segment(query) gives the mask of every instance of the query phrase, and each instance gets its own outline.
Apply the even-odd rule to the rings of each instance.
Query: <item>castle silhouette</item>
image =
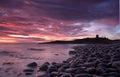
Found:
[[[96,38],[99,38],[99,35],[96,35]]]
[[[94,44],[98,43],[98,44],[111,43],[111,40],[105,37],[99,37],[98,33],[96,36],[97,37],[91,38],[89,38],[77,39],[69,41],[62,41],[64,40],[60,41],[59,40],[57,41],[48,42],[48,43],[55,44],[76,44],[87,43]]]

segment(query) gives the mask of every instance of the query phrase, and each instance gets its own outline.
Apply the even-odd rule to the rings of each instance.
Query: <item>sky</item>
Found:
[[[95,37],[96,34],[98,34],[102,37],[107,37],[111,39],[120,39],[120,32],[119,13],[119,0],[0,0],[0,42],[5,43],[19,43],[40,42],[44,42],[58,40],[68,40],[79,39],[88,37],[92,38]]]

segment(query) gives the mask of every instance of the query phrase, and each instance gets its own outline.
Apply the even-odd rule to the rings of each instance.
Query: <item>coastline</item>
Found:
[[[117,44],[89,44],[77,45],[79,44],[71,45],[62,45],[55,46],[58,44],[54,45],[50,45],[47,47],[49,50],[50,51],[38,51],[40,49],[45,48],[43,47],[38,47],[42,45],[38,45],[32,46],[34,45],[27,46],[29,45],[23,46],[23,48],[25,48],[30,54],[31,52],[31,56],[28,56],[26,52],[14,52],[10,50],[8,51],[2,51],[0,52],[2,56],[1,55],[1,60],[3,55],[4,58],[3,58],[4,62],[1,61],[1,67],[0,76],[3,77],[7,77],[8,74],[11,77],[120,77],[120,43]],[[46,53],[49,53],[53,56],[46,58],[47,56],[43,55]],[[31,50],[28,51],[29,48],[32,48],[30,47],[38,49],[37,52],[35,49],[35,51]],[[16,50],[13,48],[15,51],[19,49],[19,46],[20,45],[16,46]],[[9,46],[4,48],[6,48],[9,49],[12,47],[10,44],[10,48],[9,47]],[[42,55],[45,58],[47,59],[42,59]],[[25,54],[23,55],[21,55],[21,53]],[[25,55],[26,54],[27,57],[24,57]],[[59,59],[61,61],[58,61],[58,57]],[[40,59],[36,58],[39,57],[40,57]],[[20,49],[22,49],[22,47],[21,47]],[[50,49],[52,47],[51,51]],[[69,56],[69,57],[66,56],[70,55]],[[46,45],[44,45],[45,46],[46,48]],[[68,47],[65,47],[66,46]],[[20,56],[22,57],[19,57]],[[5,58],[5,61],[4,59]],[[48,59],[50,60],[47,60]],[[45,62],[42,62],[43,61]]]
[[[7,77],[9,74],[9,77],[31,77],[29,76],[34,77],[35,75],[35,73],[30,74],[32,75],[25,75],[27,74],[24,71],[26,69],[31,69],[31,68],[25,66],[28,64],[32,62],[36,62],[39,66],[38,65],[38,69],[33,69],[31,70],[36,70],[33,72],[37,71],[38,70],[40,65],[41,65],[45,62],[50,62],[50,63],[54,62],[54,61],[59,63],[60,62],[61,62],[66,59],[69,58],[68,52],[71,47],[76,45],[63,45],[55,44],[51,45],[47,44],[42,44],[44,45],[33,43],[35,44],[14,44],[8,43],[10,44],[0,44],[0,62],[1,60],[0,67],[0,77]],[[33,48],[34,48],[33,50],[29,50],[29,49]],[[41,49],[44,49],[44,51],[41,51]],[[39,73],[38,75],[40,75]],[[28,74],[30,73],[27,73]]]
[[[50,64],[51,63],[45,62],[42,66],[41,65],[39,70],[42,71],[46,72],[46,74],[40,75],[37,77],[111,77],[109,76],[115,77],[119,77],[120,75],[120,44],[115,44],[103,45],[105,44],[99,45],[93,44],[91,45],[81,46],[77,46],[73,47],[74,51],[70,51],[75,53],[72,53],[73,56],[72,57],[67,59],[68,60],[61,62],[63,63],[58,63],[54,62]]]

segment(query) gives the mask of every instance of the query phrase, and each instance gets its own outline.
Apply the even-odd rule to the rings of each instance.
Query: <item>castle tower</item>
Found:
[[[96,38],[99,38],[99,35],[96,35]]]

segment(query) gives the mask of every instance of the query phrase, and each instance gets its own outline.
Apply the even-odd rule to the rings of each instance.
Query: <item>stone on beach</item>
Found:
[[[24,75],[31,75],[35,72],[34,71],[33,69],[25,69],[22,71],[26,74]]]
[[[73,76],[69,73],[64,73],[64,74],[59,77],[71,77]]]
[[[29,64],[26,66],[34,68],[37,67],[37,63],[35,62],[33,62]]]
[[[104,68],[105,67],[100,67],[96,68],[96,73],[100,75],[107,73],[106,72]]]
[[[90,74],[85,73],[87,74],[76,74],[75,77],[92,77],[92,75]]]
[[[96,66],[95,62],[86,62],[86,64],[85,62],[83,66],[86,67],[91,67]]]
[[[77,68],[69,68],[65,70],[65,72],[70,73],[75,73],[76,69]]]
[[[94,67],[89,67],[91,68],[87,68],[86,71],[91,74],[95,74],[96,72],[96,68]]]
[[[120,61],[116,61],[112,63],[112,66],[119,70],[120,72]]]
[[[27,69],[23,70],[23,72],[34,72],[34,70],[30,69]]]
[[[57,68],[59,68],[64,64],[62,63],[58,63],[54,64]]]
[[[47,62],[44,63],[44,64],[40,66],[40,71],[47,71],[48,67],[50,64]]]
[[[50,75],[48,74],[45,74],[41,75],[36,77],[50,77]]]
[[[53,66],[50,66],[47,70],[48,73],[55,72],[58,70],[57,67],[52,65]]]
[[[69,51],[69,54],[72,55],[76,54],[76,52],[74,51]]]
[[[58,76],[58,72],[52,72],[50,75],[50,77],[53,77]]]
[[[64,72],[66,70],[62,67],[60,67],[59,69],[58,67],[58,72]]]
[[[81,74],[86,73],[86,68],[84,68],[80,67],[76,69],[75,74]]]
[[[119,73],[115,72],[110,72],[108,76],[119,77],[120,77],[120,71]]]
[[[32,73],[25,73],[25,75],[32,75]]]

